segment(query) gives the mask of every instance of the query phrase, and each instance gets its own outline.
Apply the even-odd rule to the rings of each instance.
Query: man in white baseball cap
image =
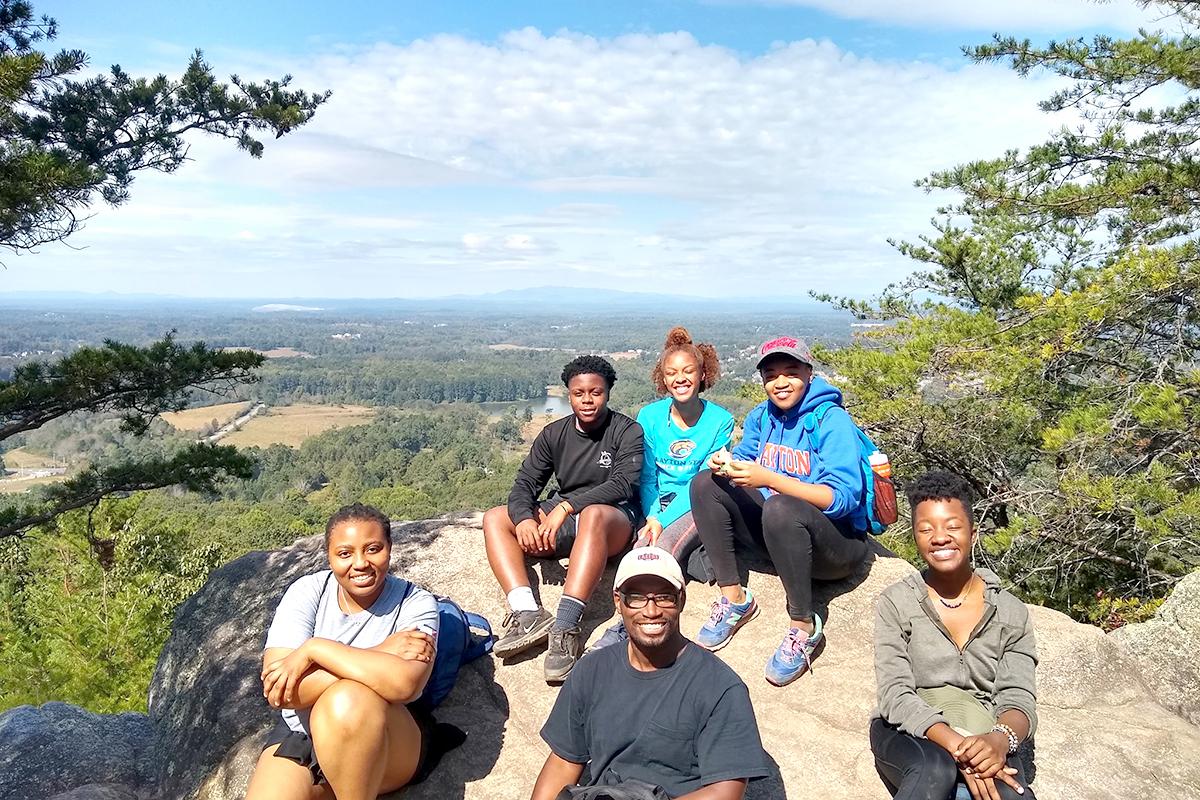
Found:
[[[554,800],[565,787],[575,787],[587,766],[588,786],[623,787],[635,797],[662,797],[652,793],[657,786],[671,798],[690,797],[695,791],[715,800],[741,800],[748,780],[770,774],[747,689],[736,673],[714,655],[685,638],[680,631],[680,615],[686,601],[685,580],[679,565],[668,551],[655,547],[640,547],[625,554],[617,568],[613,598],[628,633],[628,645],[607,647],[585,655],[568,677],[540,734],[552,749],[533,789],[532,800]]]

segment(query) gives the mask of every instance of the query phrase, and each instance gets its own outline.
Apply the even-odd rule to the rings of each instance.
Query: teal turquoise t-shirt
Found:
[[[690,510],[689,482],[704,467],[711,454],[730,444],[735,420],[727,410],[711,402],[703,401],[703,410],[695,425],[687,429],[681,428],[671,417],[671,398],[667,397],[643,407],[636,417],[644,432],[644,452],[640,488],[643,513],[646,517],[655,517],[664,529]]]

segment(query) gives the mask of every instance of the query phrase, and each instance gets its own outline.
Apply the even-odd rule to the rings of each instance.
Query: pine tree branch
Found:
[[[0,507],[0,538],[20,535],[32,527],[50,522],[65,512],[90,506],[109,496],[176,486],[192,491],[208,494],[216,492],[220,480],[228,477],[246,479],[253,476],[253,461],[233,447],[198,443],[189,446],[169,458],[149,460],[89,468],[65,481],[42,489],[42,500],[31,504]]]

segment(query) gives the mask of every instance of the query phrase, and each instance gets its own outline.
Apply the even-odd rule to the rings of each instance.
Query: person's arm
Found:
[[[310,667],[293,686],[290,695],[286,694],[287,686],[286,676],[274,666],[283,661],[293,652],[294,648],[269,648],[264,650],[261,676],[264,686],[263,694],[269,705],[277,709],[301,709],[311,707],[325,690],[339,679],[334,675],[323,669]]]
[[[595,684],[592,668],[595,662],[581,661],[568,677],[559,692],[540,733],[551,751],[537,779],[531,796],[532,800],[553,800],[564,787],[576,784],[585,766],[590,760],[590,744],[587,729],[588,699]]]
[[[685,796],[691,798],[741,798],[748,780],[769,775],[770,771],[766,754],[763,748],[748,690],[744,683],[739,680],[723,691],[696,737],[695,750],[703,788]]]
[[[433,658],[410,660],[394,654],[389,647],[357,648],[324,638],[312,638],[282,657],[264,666],[264,687],[269,685],[268,700],[278,707],[310,707],[325,689],[338,679],[352,680],[365,685],[391,703],[409,703],[419,697],[432,670]],[[404,632],[407,637],[428,642],[432,654],[432,638],[420,631]]]
[[[571,513],[578,513],[589,505],[602,504],[614,505],[620,502],[628,502],[638,496],[638,484],[643,464],[643,429],[638,423],[632,422],[620,433],[615,442],[616,453],[607,479],[598,485],[563,498],[569,504]]]
[[[312,697],[308,704],[296,705],[296,685],[290,695],[284,691],[288,688],[286,675],[271,666],[284,659],[313,635],[319,606],[324,593],[333,581],[331,573],[327,571],[299,577],[289,586],[279,602],[266,636],[260,677],[263,683],[263,695],[273,708],[303,708],[312,703],[335,680],[335,676],[314,676],[306,682],[304,697]]]
[[[1023,616],[1021,627],[1003,628],[1008,635],[1002,643],[1003,650],[997,665],[993,693],[998,722],[1010,728],[1019,742],[1029,737],[1036,725],[1035,690],[1036,647],[1032,625],[1026,608],[1022,604],[1016,606]],[[1006,762],[1010,742],[1006,733],[997,731],[965,738],[952,753],[961,764],[969,765],[983,777],[996,777]]]
[[[519,469],[508,499],[507,508],[510,519],[515,526],[526,520],[536,520],[536,509],[538,497],[547,484],[554,470],[554,460],[547,425],[536,437],[530,450]]]
[[[813,433],[817,440],[816,452],[813,456],[813,472],[809,477],[812,485],[828,491],[829,500],[824,503],[814,503],[832,519],[839,519],[852,514],[861,507],[864,497],[864,487],[861,462],[861,446],[854,424],[848,412],[839,407],[829,409]],[[793,494],[782,489],[776,489],[782,493]],[[799,481],[788,480],[805,486]]]
[[[768,488],[777,493],[799,498],[808,502],[827,513],[834,500],[834,492],[830,487],[816,483],[808,483],[773,471],[757,463],[748,461],[734,461],[729,466],[725,474],[736,485],[751,488]]]
[[[337,675],[317,665],[311,665],[294,684],[290,695],[285,694],[287,688],[286,677],[277,670],[271,673],[272,665],[283,662],[294,650],[283,648],[271,648],[264,651],[263,664],[264,694],[273,708],[301,709],[313,706],[324,691],[342,678]],[[436,647],[433,639],[422,631],[406,630],[391,635],[383,642],[370,649],[392,655],[407,661],[422,662],[432,662],[436,656]],[[266,685],[269,679],[272,685]]]
[[[547,758],[539,774],[531,795],[531,800],[554,800],[564,787],[576,785],[581,775],[585,765],[568,761],[551,752]]]
[[[993,698],[1000,721],[1013,728],[1019,739],[1023,740],[1036,732],[1037,723],[1036,704],[1036,667],[1038,660],[1034,630],[1027,610],[1022,604],[1020,610],[1024,612],[1023,625],[1019,628],[1005,628],[1009,634],[997,666]],[[1010,710],[1018,713],[1025,718],[1019,723],[1025,734],[1004,717]]]
[[[907,649],[911,630],[891,599],[885,593],[877,600],[874,641],[874,658],[879,712],[885,721],[916,737],[924,736],[945,747],[944,743],[936,739],[943,734],[938,725],[956,736],[941,713],[923,700],[916,694],[916,683]]]
[[[833,408],[828,411],[813,434],[818,440],[813,457],[813,470],[807,482],[776,472],[756,463],[739,461],[729,467],[728,475],[736,485],[754,488],[768,488],[777,493],[800,498],[816,506],[832,519],[839,519],[856,511],[862,503],[863,487],[857,434],[847,412],[840,408]]]

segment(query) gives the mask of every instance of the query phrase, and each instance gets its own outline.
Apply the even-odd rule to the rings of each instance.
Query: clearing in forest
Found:
[[[35,470],[47,468],[62,467],[64,462],[54,458],[28,451],[24,448],[17,448],[0,455],[6,467],[11,470]]]
[[[376,410],[368,407],[349,405],[326,405],[298,404],[284,407],[271,407],[264,413],[248,421],[241,430],[235,431],[222,439],[220,444],[229,444],[241,447],[266,447],[272,444],[281,444],[293,447],[297,446],[310,437],[330,429],[368,423],[374,418]]]
[[[203,429],[216,419],[218,427],[229,422],[246,411],[252,404],[247,401],[242,401],[188,409],[183,411],[164,413],[161,418],[177,430],[195,432]]]

